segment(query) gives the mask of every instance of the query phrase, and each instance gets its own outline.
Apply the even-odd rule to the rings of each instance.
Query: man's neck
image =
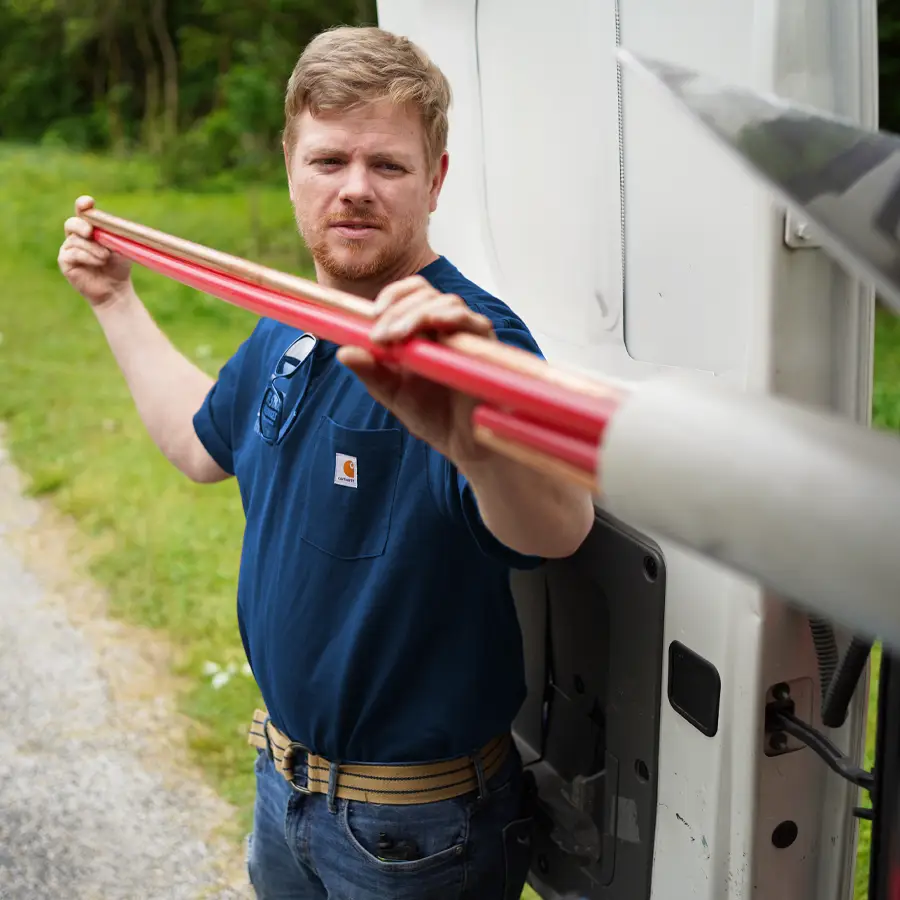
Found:
[[[427,265],[440,258],[427,244],[422,252],[414,258],[401,261],[390,270],[380,273],[377,277],[370,279],[349,280],[334,278],[316,266],[317,281],[324,286],[330,287],[368,299],[375,300],[381,290],[389,284],[415,274]]]

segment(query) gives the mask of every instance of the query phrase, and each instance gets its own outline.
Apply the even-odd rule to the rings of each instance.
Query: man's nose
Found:
[[[340,199],[349,203],[362,203],[371,201],[374,197],[370,175],[368,168],[365,164],[356,162],[346,166],[344,172],[345,176],[341,188]]]

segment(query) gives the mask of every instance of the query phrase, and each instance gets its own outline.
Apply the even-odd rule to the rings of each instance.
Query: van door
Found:
[[[450,124],[450,170],[431,229],[434,248],[523,316],[551,362],[628,384],[682,369],[735,386],[782,395],[867,423],[870,409],[873,292],[838,266],[773,205],[770,195],[662,98],[618,70],[617,46],[847,115],[869,127],[876,123],[876,0],[571,0],[560,6],[529,0],[378,0],[379,24],[419,42],[449,77],[454,95]],[[539,896],[632,900],[847,900],[852,896],[859,787],[833,773],[814,751],[780,726],[787,701],[800,724],[819,730],[831,667],[844,659],[853,637],[803,614],[752,582],[652,534],[643,534],[598,510],[594,530],[577,555],[513,579],[527,655],[529,693],[516,722],[516,738],[540,788],[541,812],[531,884]],[[824,731],[843,760],[861,761],[867,708],[864,675],[842,725]]]

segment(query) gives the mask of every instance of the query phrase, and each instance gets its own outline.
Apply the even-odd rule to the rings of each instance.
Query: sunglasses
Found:
[[[304,334],[294,341],[281,357],[270,377],[259,408],[257,419],[257,432],[264,441],[273,446],[282,443],[299,411],[300,402],[307,389],[311,365],[303,367],[304,361],[310,357],[317,343],[317,339],[312,335]],[[285,419],[285,400],[288,382],[303,368],[305,381],[299,396]],[[280,381],[284,382],[284,390],[278,385]]]

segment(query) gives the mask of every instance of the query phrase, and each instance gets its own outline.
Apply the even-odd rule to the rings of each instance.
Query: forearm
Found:
[[[526,466],[492,454],[488,460],[468,465],[464,472],[474,492],[481,516],[486,526],[501,543],[523,554],[551,558],[566,557],[575,552],[589,533],[594,521],[593,499],[589,491],[539,473]]]
[[[225,475],[206,454],[193,429],[193,416],[200,407],[214,380],[179,353],[159,328],[136,293],[131,289],[127,294],[111,303],[98,307],[95,312],[114,356],[123,374],[141,419],[149,435],[169,461],[190,478],[200,481],[217,480]]]

